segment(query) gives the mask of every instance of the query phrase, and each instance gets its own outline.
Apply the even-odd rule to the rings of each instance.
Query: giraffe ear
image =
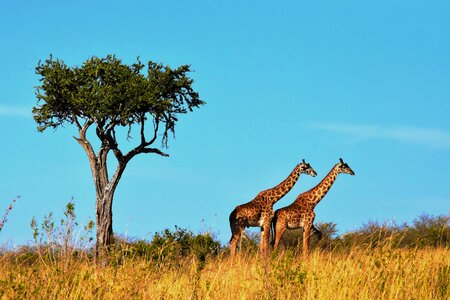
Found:
[[[343,163],[344,163],[342,159],[343,158],[339,158],[340,162]]]

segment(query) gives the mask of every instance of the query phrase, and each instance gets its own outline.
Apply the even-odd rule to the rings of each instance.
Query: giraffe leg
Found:
[[[239,219],[237,217],[237,213],[235,208],[230,215],[229,219],[232,236],[230,240],[230,253],[232,257],[235,255],[236,251],[237,244],[239,241],[241,237],[242,232],[245,228],[240,225]]]
[[[236,252],[236,248],[241,236],[242,230],[236,230],[236,231],[232,233],[232,236],[230,242],[230,252],[231,256],[234,256]]]
[[[266,256],[267,256],[269,248],[270,230],[270,222],[266,222],[263,225],[261,233],[261,245],[260,247],[261,255]]]
[[[285,232],[287,227],[283,219],[282,218],[278,218],[275,224],[274,229],[275,242],[274,243],[274,251],[277,250],[280,241],[282,237]]]
[[[303,255],[304,259],[307,259],[309,255],[309,242],[311,231],[311,225],[308,225],[304,227],[303,238]]]

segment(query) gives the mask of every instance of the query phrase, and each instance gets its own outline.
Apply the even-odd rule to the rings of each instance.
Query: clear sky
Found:
[[[74,197],[80,224],[95,218],[95,192],[86,154],[72,137],[77,132],[71,126],[38,134],[30,110],[36,103],[34,88],[39,82],[33,68],[51,54],[71,65],[79,65],[92,55],[102,57],[112,52],[129,64],[139,55],[142,61],[153,60],[175,67],[189,63],[194,71],[195,88],[207,105],[181,118],[176,131],[176,138],[169,141],[169,158],[152,155],[140,155],[131,161],[116,192],[113,209],[113,231],[130,237],[150,238],[153,233],[175,225],[195,231],[212,230],[223,243],[228,242],[230,236],[228,216],[236,205],[249,201],[260,191],[274,186],[283,180],[304,157],[318,172],[316,179],[303,175],[291,192],[276,204],[275,209],[290,204],[298,194],[316,185],[341,157],[356,171],[356,176],[340,175],[328,194],[316,208],[316,221],[337,223],[340,232],[355,229],[369,220],[409,222],[421,214],[448,214],[450,206],[450,1],[275,1],[127,1],[36,1],[0,0],[0,56],[2,61],[0,76],[0,213],[16,195],[21,195],[0,235],[0,244],[19,245],[31,240],[30,220],[35,215],[39,220],[50,210],[60,215],[66,203]]]

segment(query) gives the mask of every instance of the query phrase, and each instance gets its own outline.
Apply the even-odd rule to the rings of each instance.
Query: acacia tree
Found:
[[[183,65],[175,69],[150,61],[147,65],[146,75],[143,71],[146,66],[138,58],[134,64],[126,65],[112,54],[104,58],[92,57],[85,61],[82,66],[69,67],[61,60],[50,57],[43,64],[40,60],[36,68],[36,74],[40,76],[40,85],[36,87],[37,104],[33,109],[33,116],[38,125],[40,133],[49,128],[55,129],[66,124],[72,124],[78,129],[79,135],[74,137],[85,151],[88,157],[96,191],[96,255],[112,242],[112,207],[114,192],[129,161],[138,154],[147,153],[168,156],[162,149],[167,148],[168,135],[175,132],[178,115],[187,113],[204,104],[192,87],[193,80],[187,76],[191,66]],[[119,147],[119,141],[124,142],[126,137],[130,142],[130,134],[136,126],[139,137],[136,145],[132,145],[131,150],[124,152]],[[118,162],[111,176],[108,171],[107,157],[112,153]],[[88,138],[89,129],[95,130],[95,134],[89,134],[90,139],[99,138],[97,150]],[[157,140],[161,141],[160,147],[154,146]],[[120,132],[126,132],[125,137],[120,137]]]

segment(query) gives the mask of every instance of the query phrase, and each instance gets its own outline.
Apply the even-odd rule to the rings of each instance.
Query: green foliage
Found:
[[[273,278],[273,282],[282,287],[290,286],[294,286],[303,284],[305,280],[307,275],[307,271],[305,271],[303,265],[295,261],[300,259],[291,251],[287,251],[281,256],[273,256],[271,260],[272,271],[271,274]]]
[[[437,216],[422,215],[413,221],[412,225],[391,223],[380,224],[376,222],[369,222],[363,225],[361,229],[346,234],[338,239],[338,246],[348,247],[355,245],[372,248],[387,242],[393,247],[402,248],[446,247],[450,247],[450,216],[441,215]]]
[[[319,248],[323,250],[341,250],[350,249],[354,247],[373,248],[389,244],[390,247],[397,248],[414,248],[437,247],[450,247],[450,215],[433,216],[427,215],[421,215],[413,221],[411,225],[405,223],[399,225],[393,222],[381,224],[377,222],[369,222],[365,224],[359,229],[346,233],[341,236],[337,235],[337,226],[334,222],[320,223],[314,225],[322,232],[322,239],[318,240],[313,234],[310,240],[310,244],[311,248]],[[287,230],[282,238],[281,243],[286,249],[302,247],[302,242],[303,230]]]
[[[145,66],[138,58],[134,64],[127,65],[113,55],[109,55],[104,58],[93,57],[85,61],[82,66],[69,67],[61,60],[51,57],[43,62],[39,62],[35,73],[40,76],[41,85],[36,87],[37,106],[33,108],[33,114],[40,131],[50,128],[56,128],[65,123],[76,124],[82,119],[91,121],[97,124],[98,128],[108,130],[118,125],[124,127],[144,122],[150,115],[156,123],[162,122],[166,125],[163,134],[163,141],[167,141],[167,132],[174,132],[174,128],[178,114],[183,114],[204,103],[192,88],[193,80],[186,75],[191,71],[189,65],[183,65],[175,69],[150,61],[148,62],[146,75],[142,72]]]
[[[450,215],[446,216],[440,216],[434,217],[427,215],[422,215],[418,218],[413,221],[413,227],[410,234],[413,235],[416,242],[420,247],[431,246],[445,246],[450,247]]]
[[[184,258],[195,257],[202,266],[209,257],[213,257],[218,255],[221,248],[220,243],[213,238],[210,234],[200,234],[194,235],[192,231],[175,226],[175,230],[173,231],[166,229],[159,233],[155,233],[151,241],[140,240],[132,242],[127,242],[116,237],[116,243],[114,248],[111,252],[113,259],[121,261],[126,257],[133,258],[143,258],[158,265],[170,263],[179,263]]]

